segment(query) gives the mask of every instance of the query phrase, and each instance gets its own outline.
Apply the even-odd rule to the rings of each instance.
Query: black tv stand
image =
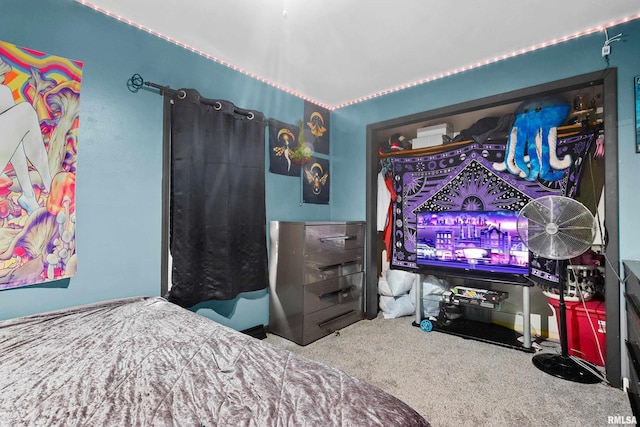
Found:
[[[457,336],[463,338],[488,343],[531,353],[535,353],[535,349],[531,346],[527,347],[519,339],[522,335],[511,329],[499,325],[472,320],[462,319],[448,326],[440,325],[436,322],[432,322],[433,327],[432,331],[444,333]],[[412,325],[419,327],[421,326],[414,321]]]
[[[513,330],[496,324],[467,319],[463,319],[447,324],[433,320],[430,323],[431,330],[458,336],[464,338],[498,345],[531,353],[536,352],[531,343],[530,310],[530,286],[524,283],[512,283],[515,285],[519,285],[523,287],[523,335]],[[422,315],[422,281],[421,276],[419,273],[416,277],[415,287],[416,293],[416,308],[414,326],[420,327],[423,320]]]

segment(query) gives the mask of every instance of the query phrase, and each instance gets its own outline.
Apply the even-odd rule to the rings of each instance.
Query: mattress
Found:
[[[243,334],[159,298],[140,297],[108,301],[0,322],[0,425],[5,426],[280,426],[429,426],[428,422],[406,404],[377,387],[332,368]]]

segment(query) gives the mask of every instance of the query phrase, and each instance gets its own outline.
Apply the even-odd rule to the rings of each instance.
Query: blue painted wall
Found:
[[[268,117],[292,123],[303,117],[303,101],[242,74],[87,8],[71,0],[4,0],[0,17],[0,40],[84,62],[80,118],[77,197],[77,243],[79,258],[79,273],[69,280],[0,292],[0,319],[23,315],[105,299],[139,295],[159,295],[161,219],[162,98],[150,91],[128,92],[125,81],[137,72],[147,80],[173,87],[194,87],[205,97],[226,99],[241,107],[260,110]],[[331,116],[331,205],[301,205],[299,180],[267,173],[267,220],[364,220],[366,216],[365,178],[366,128],[367,124],[602,69],[606,66],[599,53],[605,35],[595,34],[338,110]],[[640,228],[635,224],[640,202],[634,195],[639,180],[640,158],[635,152],[633,76],[640,74],[640,23],[634,22],[611,29],[612,33],[624,32],[626,41],[613,44],[610,66],[618,68],[619,93],[618,97],[620,194],[621,258],[640,258]],[[199,308],[199,312],[238,329],[268,323],[268,295],[265,290],[241,296],[234,301],[205,303]]]
[[[0,319],[8,318],[106,299],[138,295],[160,295],[160,281],[162,118],[162,96],[143,90],[135,94],[127,89],[126,82],[136,72],[146,80],[176,88],[193,86],[205,97],[226,99],[241,107],[259,110],[267,116],[293,124],[303,117],[303,101],[282,91],[69,0],[3,0],[0,16],[0,40],[84,63],[81,99],[77,180],[77,244],[79,263],[77,275],[68,280],[0,292]],[[267,173],[267,220],[328,219],[330,206],[300,204],[300,180]],[[241,296],[233,301],[218,301],[202,305],[197,312],[239,329],[268,323],[268,292],[260,291]]]

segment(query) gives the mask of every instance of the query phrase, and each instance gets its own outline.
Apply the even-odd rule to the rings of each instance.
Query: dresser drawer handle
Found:
[[[349,286],[349,287],[326,293],[319,296],[319,300],[324,300],[331,299],[340,295],[341,294],[343,294],[343,298],[349,295],[349,293],[354,286]]]
[[[323,322],[319,322],[318,325],[319,328],[323,328],[331,323],[336,321],[349,315],[355,312],[353,309],[346,312],[333,317],[325,320]]]
[[[350,260],[352,261],[348,261],[340,263],[328,265],[320,266],[317,268],[322,271],[341,267],[354,264],[358,261],[354,260]]]
[[[334,236],[319,238],[320,241],[323,242],[341,240],[353,240],[357,239],[357,235],[348,235],[350,236],[345,235],[342,235],[338,236]]]

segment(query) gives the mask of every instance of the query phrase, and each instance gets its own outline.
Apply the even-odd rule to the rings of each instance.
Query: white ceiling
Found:
[[[640,3],[636,0],[526,0],[437,0],[130,0],[75,0],[81,3],[187,47],[226,65],[329,108],[335,108],[408,85],[413,85],[465,67],[472,66],[565,37],[575,37],[578,33],[600,31],[604,45],[605,33],[601,30],[627,18],[640,19]],[[615,55],[616,44],[612,43],[611,55]],[[602,56],[599,50],[587,54]]]

